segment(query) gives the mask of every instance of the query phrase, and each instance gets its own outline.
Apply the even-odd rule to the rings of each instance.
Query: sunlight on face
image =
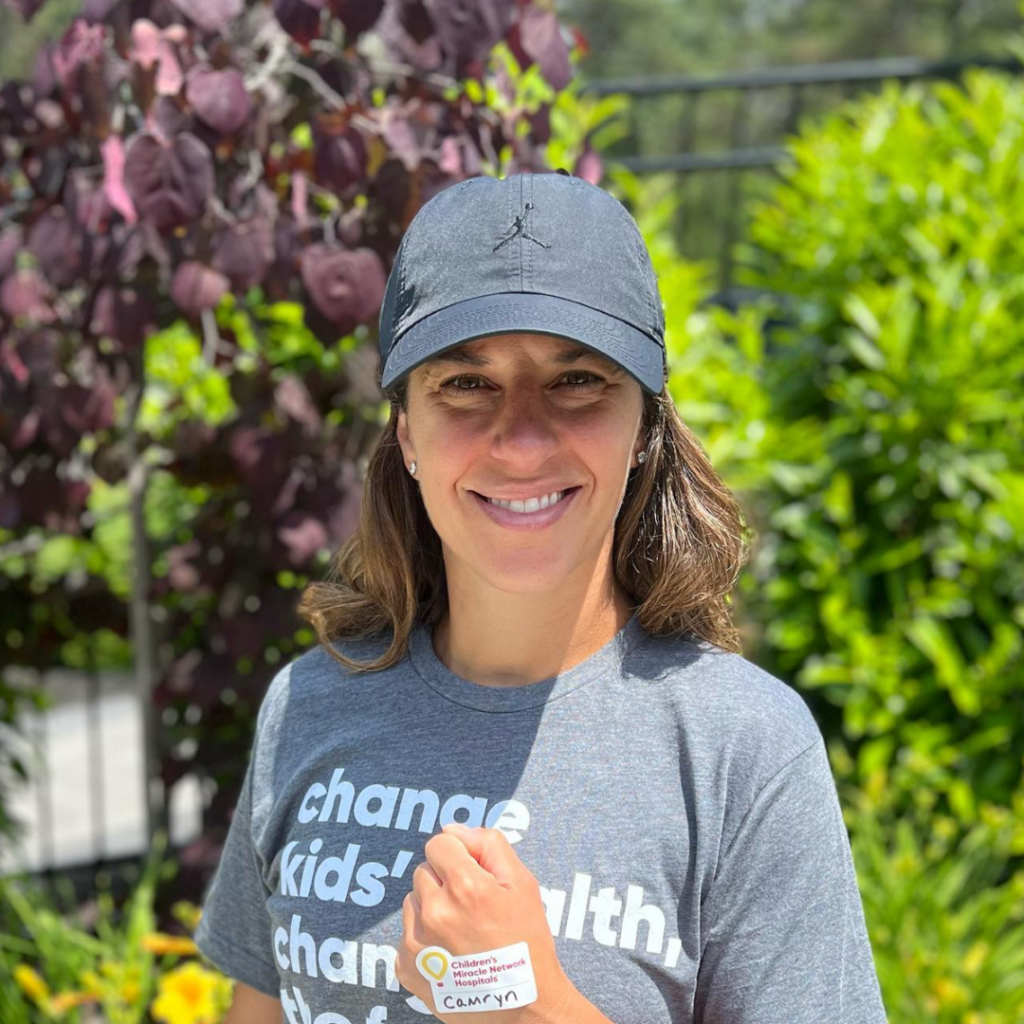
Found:
[[[399,414],[398,435],[407,465],[415,459],[425,509],[442,542],[450,581],[472,573],[498,590],[541,592],[553,589],[573,570],[585,572],[610,556],[615,519],[622,502],[641,427],[643,395],[640,383],[610,360],[565,338],[531,332],[480,337],[441,354],[410,372],[408,410]],[[548,523],[527,531],[498,522],[482,497],[525,498],[578,487]]]

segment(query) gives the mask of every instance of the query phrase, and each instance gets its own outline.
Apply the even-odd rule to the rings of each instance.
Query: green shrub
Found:
[[[1018,1024],[1024,1001],[1024,869],[1018,869],[1005,881],[1014,829],[1007,812],[989,811],[957,841],[959,830],[952,819],[931,816],[927,810],[916,809],[914,815],[897,818],[885,804],[886,781],[881,773],[867,791],[849,797],[844,814],[852,830],[852,848],[875,962],[889,1019],[896,1024],[907,1022],[942,1024]]]
[[[798,688],[823,728],[840,791],[884,1001],[892,1024],[1017,1024],[1024,1000],[1024,469],[1024,191],[1024,83],[977,71],[963,84],[891,88],[803,128],[780,180],[754,208],[750,238],[740,249],[741,282],[766,296],[733,312],[709,305],[710,273],[679,260],[668,231],[675,200],[669,182],[615,174],[619,192],[629,197],[651,251],[665,303],[672,398],[742,503],[754,548],[735,595],[745,655]]]
[[[945,83],[886,90],[832,114],[794,140],[781,183],[753,211],[750,243],[742,247],[743,281],[777,294],[776,315],[786,319],[744,368],[759,380],[770,407],[762,485],[757,496],[759,552],[743,589],[749,615],[764,626],[757,658],[817,697],[822,720],[838,712],[844,737],[856,746],[855,772],[862,783],[883,766],[909,803],[915,792],[942,794],[943,811],[970,825],[986,802],[1015,810],[1014,852],[1024,854],[1024,386],[1024,105],[1024,83],[1009,76],[975,70],[961,86]]]
[[[82,1024],[99,1020],[112,1024],[218,1024],[230,1005],[234,982],[204,962],[189,935],[172,935],[156,930],[155,898],[158,882],[174,879],[176,865],[163,859],[168,834],[158,830],[145,867],[123,907],[116,910],[110,892],[100,886],[95,901],[77,908],[74,893],[66,879],[57,876],[61,906],[25,875],[0,878],[0,1021],[4,1024]],[[189,932],[194,931],[201,909],[181,900],[170,908],[176,919]]]

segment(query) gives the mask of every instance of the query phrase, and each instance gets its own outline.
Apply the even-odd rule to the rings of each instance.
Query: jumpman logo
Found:
[[[533,202],[526,202],[524,213],[516,217],[509,232],[498,244],[493,247],[492,252],[496,250],[517,236],[521,234],[524,239],[530,240],[545,248],[549,248],[550,245],[541,241],[531,234],[525,228],[530,211],[535,208]]]

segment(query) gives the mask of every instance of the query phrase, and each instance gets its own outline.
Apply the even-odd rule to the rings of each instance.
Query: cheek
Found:
[[[477,477],[481,466],[487,467],[491,459],[493,430],[490,417],[465,412],[434,416],[429,423],[425,422],[417,440],[424,453],[424,469],[431,474],[438,485],[450,493],[459,483]]]
[[[486,448],[478,433],[466,425],[448,422],[444,424],[433,423],[421,431],[417,439],[417,450],[424,457],[418,459],[421,468],[417,472],[424,501],[433,516],[444,514],[460,496],[456,493],[460,483],[470,477],[472,467],[479,462]]]
[[[631,440],[630,427],[618,417],[607,416],[582,423],[565,434],[566,443],[590,469],[596,478],[603,480],[619,476],[622,468],[628,463]]]

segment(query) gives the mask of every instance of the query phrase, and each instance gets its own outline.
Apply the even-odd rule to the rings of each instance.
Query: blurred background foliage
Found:
[[[754,555],[736,593],[748,657],[799,688],[824,730],[844,805],[889,1019],[981,1022],[1018,1020],[1024,1010],[1024,442],[1024,333],[1021,326],[1020,176],[1024,88],[1011,76],[975,71],[959,87],[948,84],[886,89],[805,126],[779,181],[751,212],[751,232],[742,247],[742,280],[761,295],[735,312],[704,304],[693,266],[674,259],[667,231],[674,199],[670,180],[641,183],[611,172],[638,207],[665,296],[674,401],[744,505],[756,535]]]
[[[734,310],[713,302],[713,268],[681,257],[674,229],[681,212],[673,175],[635,176],[604,161],[601,182],[632,210],[650,247],[665,307],[673,399],[744,508],[756,542],[735,597],[746,656],[798,688],[823,728],[841,795],[886,1009],[893,1024],[1017,1024],[1024,1016],[1024,388],[1024,217],[1019,170],[1024,156],[1024,84],[1011,74],[977,71],[961,83],[890,87],[805,121],[789,143],[791,160],[753,202],[738,264],[750,298]],[[182,319],[146,337],[147,389],[138,413],[156,453],[144,509],[158,580],[189,569],[171,554],[209,501],[217,475],[173,473],[156,454],[180,429],[228,424],[257,364],[277,381],[335,375],[375,343],[362,327],[329,346],[305,325],[301,305],[254,290],[223,296],[215,310],[217,326],[238,345],[231,368],[214,371],[202,361],[203,333]],[[904,28],[885,37],[891,52],[939,54],[991,44],[1010,24],[1007,5],[876,4],[833,22],[814,14],[835,4],[780,4],[729,24],[708,5],[647,4],[666,29],[653,41],[618,4],[566,4],[591,34],[592,60],[607,25],[621,25],[622,71],[681,59],[668,40],[685,39],[696,67],[863,55],[885,18]],[[53,939],[71,925],[28,886],[1,881],[5,924],[0,939],[0,1012],[2,1021],[77,1020],[108,978],[110,1020],[146,1020],[163,975],[175,970],[186,946],[147,941],[171,959],[135,963],[128,950],[160,927],[186,932],[181,904],[175,919],[154,909],[157,877],[170,884],[175,871],[149,869],[115,924]],[[51,534],[37,550],[0,559],[0,573],[52,581],[77,572],[100,576],[122,603],[130,596],[131,531],[124,479],[90,478],[89,536]],[[572,84],[555,93],[499,45],[484,80],[463,87],[496,108],[506,101],[491,77],[500,65],[524,97],[532,92],[551,102],[547,161],[553,168],[612,151],[624,137],[628,103],[621,97],[587,98]],[[311,631],[298,629],[234,663],[209,698],[258,701],[245,682],[314,642]],[[72,630],[61,653],[67,665],[131,666],[132,650],[124,635],[107,628],[86,641]],[[276,574],[284,609],[330,556],[320,547],[301,568]],[[224,723],[203,718],[180,724],[174,738],[205,748],[222,742]],[[331,412],[338,426],[359,418],[370,440],[387,409],[366,400]],[[0,685],[0,708],[12,721],[23,694]],[[243,715],[232,725],[245,738],[250,719]]]

